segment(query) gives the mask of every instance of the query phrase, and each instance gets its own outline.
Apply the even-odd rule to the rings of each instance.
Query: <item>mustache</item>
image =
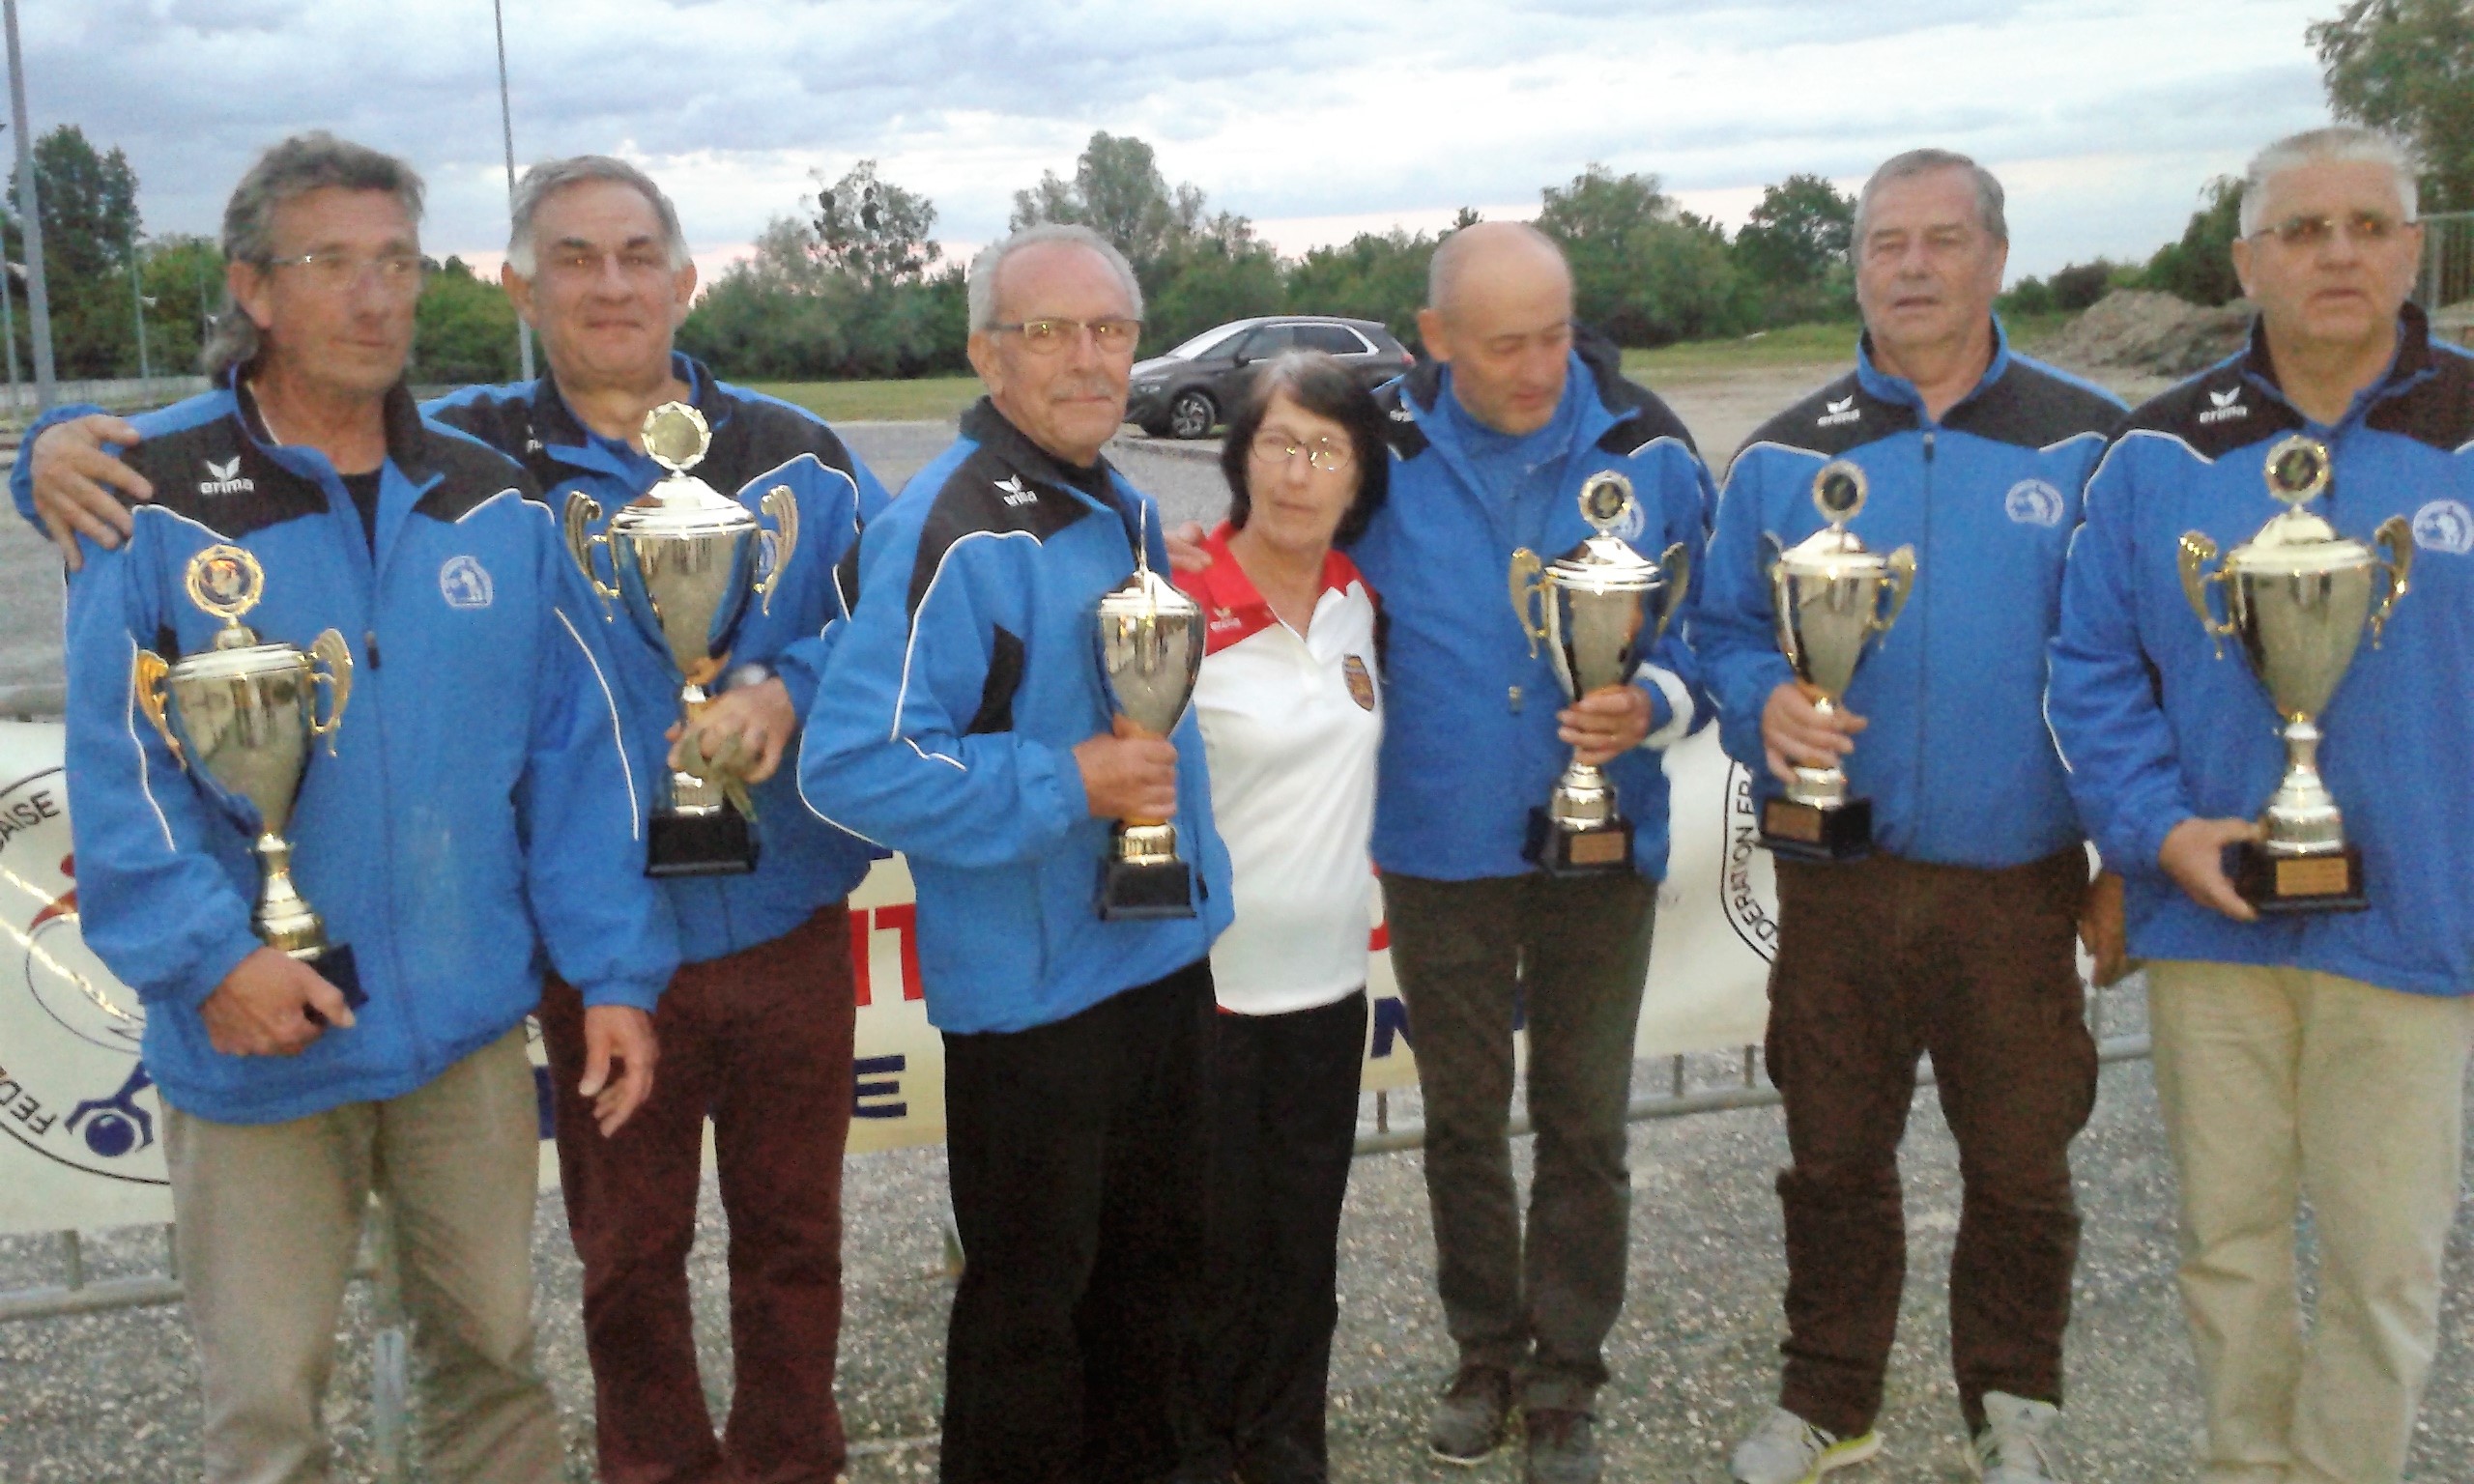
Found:
[[[1102,375],[1076,375],[1062,378],[1048,388],[1047,397],[1051,402],[1102,397],[1124,397],[1127,387]]]

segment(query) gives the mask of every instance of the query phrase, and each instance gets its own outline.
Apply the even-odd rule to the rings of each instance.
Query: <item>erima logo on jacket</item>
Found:
[[[206,477],[200,481],[197,487],[200,494],[213,496],[254,492],[254,483],[251,479],[238,475],[241,457],[237,454],[229,460],[219,463],[211,459],[204,461]]]
[[[993,487],[999,492],[1004,503],[1011,508],[1036,503],[1039,496],[1024,484],[1018,474],[1002,480],[993,481]]]
[[[2207,393],[2211,406],[2198,414],[2198,422],[2206,425],[2249,417],[2249,409],[2240,403],[2241,387],[2237,386],[2222,392],[2212,391]]]
[[[1856,396],[1852,393],[1844,399],[1825,402],[1825,413],[1817,421],[1817,426],[1826,427],[1837,426],[1860,420],[1862,414],[1856,407]]]

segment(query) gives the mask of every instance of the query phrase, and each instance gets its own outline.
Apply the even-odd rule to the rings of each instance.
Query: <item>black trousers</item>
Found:
[[[1088,1484],[1153,1480],[1174,1469],[1179,1453],[1172,1411],[1200,1232],[1197,1063],[1213,994],[1207,959],[1057,1022],[1024,1031],[945,1037],[949,1181],[965,1263],[950,1319],[940,1476],[945,1484]]]
[[[1367,1004],[1363,990],[1334,1004],[1277,1015],[1217,1014],[1208,1034],[1203,1072],[1205,1170],[1203,1280],[1190,1353],[1187,1463],[1201,1474],[1224,1479],[1233,1468],[1249,1484],[1319,1484],[1326,1476],[1325,1409],[1331,1342],[1338,1316],[1336,1244],[1353,1155]]]

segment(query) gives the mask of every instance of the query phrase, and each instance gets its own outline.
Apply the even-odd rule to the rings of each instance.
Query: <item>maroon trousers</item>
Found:
[[[576,990],[553,978],[539,1011],[553,1076],[558,1148],[572,1240],[584,1266],[584,1327],[594,1384],[601,1479],[621,1484],[830,1484],[845,1463],[846,1440],[832,1390],[841,1315],[841,1165],[852,1108],[853,991],[847,903],[836,899],[785,936],[725,957],[680,968],[653,1017],[660,1049],[653,1095],[615,1137],[604,1139],[576,1089],[584,1070],[583,1007]],[[727,1430],[717,1443],[698,1370],[685,1261],[695,1239],[704,1122],[713,1121],[721,1198],[727,1217],[734,1384]]]
[[[1944,1114],[1958,1147],[1964,1194],[1949,1280],[1952,1361],[1969,1428],[1983,1426],[1982,1395],[1990,1390],[2060,1404],[2062,1353],[2079,1229],[2066,1151],[2093,1108],[2098,1067],[2075,959],[2076,917],[2087,880],[2085,854],[2076,849],[2005,870],[1933,866],[1882,856],[1836,866],[1779,862],[1780,947],[1770,979],[1768,1071],[1783,1096],[1793,1165],[1779,1176],[1788,1266],[1782,1407],[1843,1438],[1868,1431],[1880,1407],[1907,1258],[1897,1152],[1913,1099],[1919,1055],[1930,1052]]]

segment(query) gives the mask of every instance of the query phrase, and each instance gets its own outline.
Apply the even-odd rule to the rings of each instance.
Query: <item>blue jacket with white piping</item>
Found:
[[[2140,956],[2309,967],[2398,990],[2441,995],[2474,993],[2474,357],[2433,341],[2420,310],[2407,306],[2393,366],[2332,425],[2314,424],[2280,392],[2258,328],[2249,348],[2139,409],[2093,473],[2069,566],[2047,708],[2077,803],[2109,865],[2124,874],[2129,951]],[[2362,856],[2368,911],[2278,916],[2241,925],[2191,900],[2157,864],[2164,838],[2185,818],[2258,816],[2285,769],[2280,720],[2233,641],[2220,654],[2183,593],[2177,560],[2181,534],[2200,530],[2224,551],[2249,540],[2281,506],[2263,476],[2267,450],[2295,432],[2318,439],[2333,451],[2333,485],[2309,507],[2345,535],[2368,542],[2383,520],[2402,515],[2415,537],[2410,585],[2376,646],[2367,633],[2323,715],[2317,766]]]
[[[2058,620],[2062,569],[2086,477],[2126,410],[2111,393],[2010,351],[1998,324],[1994,359],[1971,391],[1933,422],[1912,382],[1878,369],[1863,338],[1855,369],[1763,424],[1733,460],[1722,494],[1692,630],[1729,755],[1752,773],[1757,800],[1781,792],[1766,762],[1761,718],[1771,692],[1794,676],[1777,642],[1769,568],[1775,556],[1827,525],[1811,497],[1815,474],[1833,459],[1854,461],[1867,476],[1868,499],[1849,528],[1878,554],[1914,547],[1915,584],[1903,613],[1863,658],[1846,700],[1869,725],[1841,764],[1854,795],[1871,799],[1876,846],[1893,856],[1943,865],[1997,869],[2041,859],[2083,839],[2042,710],[2047,646]]]
[[[922,471],[863,536],[859,601],[828,662],[804,738],[798,776],[803,795],[823,817],[906,855],[918,897],[918,944],[929,1016],[946,1033],[1013,1032],[1053,1022],[1202,959],[1231,913],[1228,856],[1213,825],[1203,742],[1191,708],[1171,735],[1178,752],[1177,852],[1194,867],[1195,918],[1104,923],[1095,904],[1111,821],[1091,817],[1072,747],[1111,728],[1095,651],[1097,600],[1131,575],[1137,528],[1154,571],[1168,573],[1156,505],[1110,468],[1079,483],[983,400],[962,417],[960,441]]]
[[[580,986],[587,1003],[651,1007],[677,963],[669,906],[640,872],[644,800],[620,733],[599,617],[522,470],[475,442],[422,420],[402,389],[390,393],[374,549],[360,512],[324,455],[272,443],[230,385],[135,420],[144,440],[126,455],[154,484],[156,499],[132,508],[133,535],[116,551],[87,543],[68,598],[68,767],[84,937],[147,1004],[143,1060],[175,1106],[219,1123],[263,1124],[408,1093],[519,1024],[536,1002],[545,966]],[[262,641],[303,646],[331,627],[347,639],[355,668],[332,756],[313,750],[288,828],[295,879],[334,941],[351,947],[367,998],[351,1028],[329,1029],[298,1057],[231,1057],[213,1050],[198,1006],[259,942],[248,926],[259,874],[243,823],[178,762],[136,703],[132,664],[140,647],[173,661],[210,647],[221,623],[185,596],[191,556],[217,542],[245,548],[264,568],[263,600],[242,619]]]
[[[704,366],[681,354],[674,364],[711,430],[711,444],[692,473],[756,512],[768,490],[790,488],[798,511],[797,541],[785,581],[768,601],[751,598],[727,665],[770,664],[803,718],[813,703],[823,660],[849,613],[860,529],[890,499],[872,472],[825,423],[804,409],[715,380]],[[817,818],[797,798],[794,738],[777,774],[753,789],[761,857],[751,874],[666,878],[686,961],[703,962],[776,939],[857,885],[879,851]],[[586,494],[603,508],[597,529],[664,474],[640,449],[584,428],[549,376],[532,383],[465,389],[427,405],[425,412],[526,464],[556,517],[572,491]],[[649,780],[667,776],[665,730],[678,719],[679,678],[668,654],[614,605],[603,604],[620,705],[639,762]]]
[[[1567,704],[1543,643],[1534,645],[1508,594],[1512,553],[1525,547],[1549,564],[1594,533],[1579,510],[1577,492],[1588,477],[1609,470],[1628,476],[1635,496],[1631,521],[1615,532],[1652,560],[1681,541],[1698,568],[1709,522],[1711,481],[1682,423],[1656,396],[1622,377],[1615,348],[1584,337],[1571,354],[1565,394],[1570,436],[1559,470],[1511,495],[1490,488],[1465,453],[1445,398],[1453,395],[1448,366],[1428,361],[1377,393],[1390,417],[1390,497],[1348,554],[1384,598],[1382,657],[1387,718],[1381,752],[1372,853],[1381,870],[1446,881],[1518,876],[1537,869],[1522,854],[1531,809],[1543,806],[1573,753],[1557,735],[1556,713]],[[1652,732],[1641,747],[1603,765],[1635,830],[1635,868],[1653,880],[1665,875],[1668,786],[1657,751],[1706,722],[1697,671],[1679,614],[1636,678],[1652,699]]]

